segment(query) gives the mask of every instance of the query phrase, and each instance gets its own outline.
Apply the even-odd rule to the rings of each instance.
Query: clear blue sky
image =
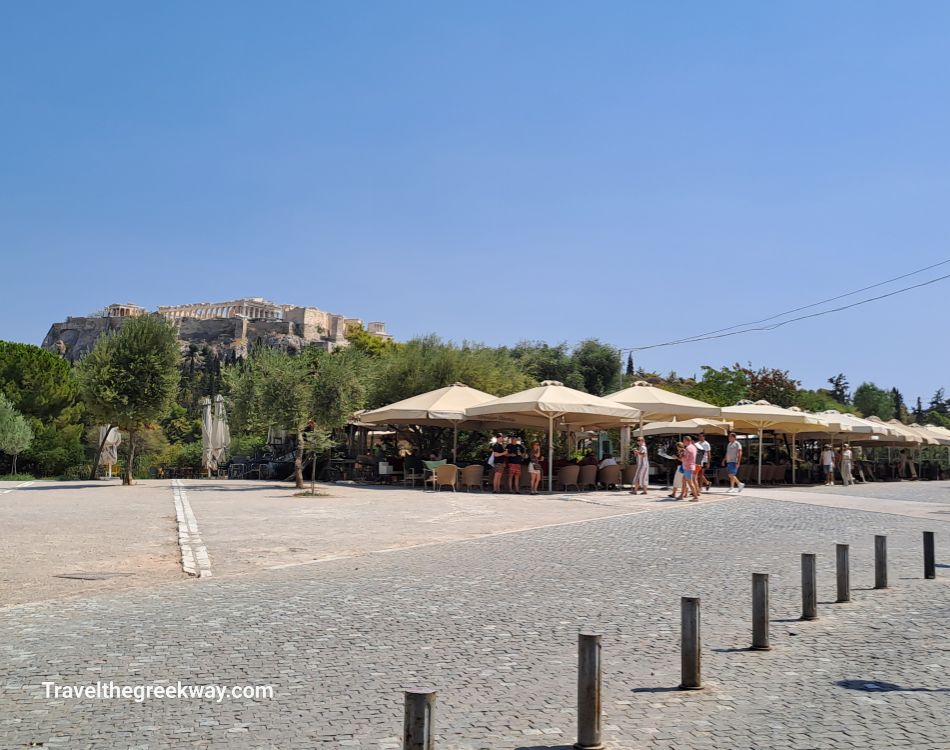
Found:
[[[326,3],[309,2],[5,3],[0,10],[0,274],[0,338],[40,343],[50,323],[122,300],[149,306],[256,295],[385,322],[399,340],[426,332],[501,345],[526,338],[573,342],[592,335],[619,346],[634,346],[705,331],[804,304],[949,257],[950,5],[941,2],[637,3],[628,2]],[[636,361],[651,370],[698,373],[700,365],[742,362],[787,368],[811,388],[838,372],[902,389],[908,402],[947,383],[946,304],[948,281],[900,297],[766,333],[643,353]]]

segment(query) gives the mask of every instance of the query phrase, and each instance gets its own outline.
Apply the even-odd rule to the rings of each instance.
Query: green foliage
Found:
[[[798,390],[795,396],[795,400],[794,404],[806,411],[813,412],[818,412],[832,410],[844,413],[854,413],[856,410],[852,407],[835,400],[831,392],[825,389],[819,389],[815,390]]]
[[[891,395],[894,406],[894,411],[891,417],[905,423],[909,423],[909,414],[902,395],[898,389],[895,387],[891,389]]]
[[[118,426],[133,437],[127,443],[129,453],[124,483],[132,483],[136,433],[165,416],[173,404],[178,389],[180,356],[175,332],[171,325],[158,316],[144,315],[130,319],[117,331],[99,339],[92,351],[76,367],[82,397],[91,416],[100,423]]]
[[[24,473],[17,473],[15,474],[0,474],[0,481],[30,481],[36,479],[32,474]]]
[[[10,474],[16,474],[17,456],[27,449],[33,441],[33,431],[28,420],[14,408],[12,403],[4,394],[0,392],[0,452],[7,454],[12,458]]]
[[[878,388],[874,383],[864,382],[855,389],[853,397],[853,405],[865,416],[876,416],[884,420],[893,418],[895,406],[891,392]]]
[[[923,420],[919,421],[922,423],[940,426],[950,429],[950,416],[942,414],[935,410],[931,409],[926,414]]]
[[[935,393],[930,400],[929,409],[941,415],[946,415],[950,414],[950,400],[945,399],[945,390],[942,386]]]
[[[748,398],[749,388],[749,382],[748,371],[737,364],[733,367],[724,366],[718,370],[706,365],[702,366],[703,375],[701,381],[685,395],[719,406],[735,405],[740,400]]]
[[[379,357],[394,349],[397,345],[390,339],[377,336],[370,333],[362,326],[352,325],[347,328],[345,335],[350,344],[350,347],[361,353],[371,357]]]
[[[590,339],[581,342],[573,351],[572,358],[576,369],[583,380],[585,390],[589,393],[600,396],[619,389],[620,384],[619,353],[617,349],[611,346],[601,343],[596,339]]]
[[[163,430],[170,443],[192,443],[201,439],[201,420],[195,417],[191,417],[185,407],[178,403],[173,403],[168,412],[160,421]]]
[[[842,372],[832,377],[827,381],[832,387],[829,393],[833,399],[838,402],[846,405],[850,402],[849,383],[846,377]]]
[[[78,384],[68,363],[54,354],[32,345],[0,341],[0,392],[5,393],[16,409],[28,420],[35,437],[32,443],[18,461],[33,473],[42,476],[61,473],[70,465],[82,460],[81,427],[82,405],[78,396]]]
[[[795,398],[800,382],[791,378],[787,370],[763,367],[756,370],[749,368],[745,370],[748,380],[748,399],[754,401],[765,400],[774,405],[786,408],[795,404]]]
[[[441,341],[436,335],[411,340],[393,350],[378,363],[373,380],[369,385],[368,406],[373,408],[398,401],[415,395],[459,382],[497,396],[505,395],[537,385],[537,381],[520,369],[510,350],[465,343],[460,347]]]

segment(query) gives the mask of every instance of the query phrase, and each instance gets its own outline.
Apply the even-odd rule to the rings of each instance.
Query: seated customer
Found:
[[[614,466],[618,465],[611,453],[607,453],[598,465],[598,468],[601,469],[607,466]]]
[[[579,462],[579,466],[594,465],[598,465],[598,461],[596,457],[591,450],[588,450],[584,456]]]

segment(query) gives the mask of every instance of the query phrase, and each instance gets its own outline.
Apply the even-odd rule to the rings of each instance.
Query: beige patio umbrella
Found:
[[[656,422],[689,419],[695,417],[719,418],[720,408],[711,404],[663,389],[641,380],[636,382],[630,387],[605,396],[609,399],[641,410],[642,416],[641,427],[644,422]],[[621,453],[626,461],[629,444],[629,428],[623,428],[621,435]],[[640,434],[644,434],[641,428]]]
[[[640,419],[641,413],[638,409],[623,405],[609,399],[596,396],[567,387],[558,381],[543,381],[540,386],[509,395],[468,409],[466,413],[470,417],[480,419],[504,417],[518,421],[542,418],[547,420],[549,432],[548,459],[548,486],[550,491],[553,485],[553,441],[555,419],[561,424],[580,427],[605,429],[630,424]]]
[[[759,439],[758,466],[758,481],[761,485],[762,465],[763,433],[765,429],[793,434],[793,439],[795,434],[808,431],[827,431],[828,423],[816,416],[808,414],[800,409],[775,406],[764,400],[753,402],[741,401],[734,406],[722,407],[721,412],[722,419],[732,421],[734,429],[757,431]],[[793,459],[793,477],[794,479],[795,463]]]
[[[722,421],[697,417],[698,418],[679,421],[658,421],[644,423],[638,430],[638,434],[644,436],[667,435],[714,431],[726,434],[731,427],[731,423]]]
[[[361,412],[358,417],[361,422],[369,424],[411,425],[444,427],[448,426],[453,428],[453,461],[457,459],[457,439],[460,426],[479,429],[501,425],[514,425],[513,421],[496,420],[488,421],[470,418],[467,414],[467,408],[494,401],[496,396],[457,382],[451,385],[411,397],[374,410]],[[547,424],[535,419],[533,426],[541,426]]]
[[[719,418],[721,411],[720,407],[657,387],[645,381],[637,381],[630,387],[606,396],[607,399],[639,409],[644,422],[653,422],[686,419],[697,417]]]

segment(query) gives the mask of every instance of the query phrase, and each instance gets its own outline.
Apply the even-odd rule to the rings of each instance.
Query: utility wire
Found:
[[[837,307],[796,317],[768,325],[745,328],[741,330],[720,329],[720,331],[694,337],[639,347],[631,347],[622,351],[640,351],[700,341],[724,338],[751,332],[764,331],[770,331],[791,323],[845,310],[936,283],[950,278],[950,273],[930,280],[873,297]],[[765,322],[779,316],[773,316],[758,322]],[[810,305],[799,309],[806,309],[815,305]],[[837,299],[850,295],[850,293],[836,298]]]
[[[665,346],[696,341],[704,340],[708,337],[714,337],[718,334],[749,326],[754,326],[835,301],[866,291],[886,285],[950,263],[950,258],[926,267],[839,295],[780,313],[758,320],[738,324],[724,328],[714,330],[655,346]],[[749,330],[762,330],[764,329],[751,328]],[[832,312],[837,310],[828,310]]]

